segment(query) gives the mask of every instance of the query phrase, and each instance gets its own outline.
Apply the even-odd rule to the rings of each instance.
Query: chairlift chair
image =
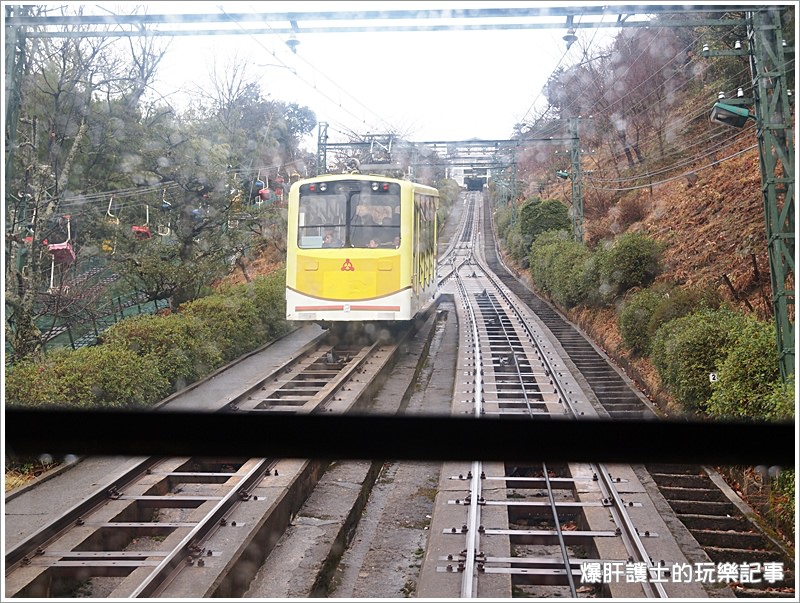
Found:
[[[161,209],[165,211],[172,209],[172,204],[166,198],[166,189],[162,189]]]
[[[70,222],[70,216],[66,215],[65,217],[67,225],[67,239],[62,243],[48,243],[48,249],[53,257],[53,262],[64,265],[70,264],[74,261],[76,256],[70,241],[71,237]]]
[[[117,227],[120,224],[119,213],[115,216],[111,212],[113,201],[113,194],[109,200],[106,222]],[[114,240],[108,239],[103,240],[101,248],[104,252],[114,254],[116,245],[116,236]]]
[[[132,226],[132,231],[136,239],[143,240],[151,238],[152,234],[149,227],[149,205],[145,204],[146,212],[146,219],[145,224],[139,226],[135,225]]]
[[[109,200],[107,211],[107,215],[108,217],[107,221],[111,224],[118,225],[120,222],[118,215],[116,216],[111,213],[111,210],[113,202],[113,194]]]
[[[67,239],[61,243],[48,243],[48,249],[51,255],[50,293],[59,292],[64,293],[68,292],[68,287],[56,288],[54,284],[54,278],[56,263],[63,267],[72,264],[75,260],[76,256],[70,240],[71,238],[70,215],[65,216],[67,227]]]
[[[171,233],[171,220],[168,218],[166,225],[160,224],[157,225],[157,234],[163,237],[169,236]],[[162,194],[161,207],[162,211],[168,211],[172,209],[172,205],[166,198],[166,189],[162,189]]]

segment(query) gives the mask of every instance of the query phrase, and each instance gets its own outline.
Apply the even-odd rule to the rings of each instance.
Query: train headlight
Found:
[[[319,188],[321,192],[325,192],[327,189],[327,183],[323,183],[325,182],[319,184]]]
[[[385,183],[373,182],[371,184],[371,189],[374,191],[388,192],[389,190],[389,183]]]
[[[378,191],[379,187],[379,183],[375,182],[372,182],[371,185],[371,189],[374,191]]]

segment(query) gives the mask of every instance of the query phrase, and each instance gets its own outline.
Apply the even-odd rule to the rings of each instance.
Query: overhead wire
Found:
[[[560,109],[562,113],[568,113],[570,108],[574,107],[577,103],[579,99],[575,99],[565,107]],[[601,72],[598,72],[595,76],[590,85],[594,84],[607,75]],[[595,111],[594,105],[588,112],[589,115],[594,115],[600,113],[599,111]],[[649,77],[654,77],[657,73],[666,68],[667,64],[665,64]],[[601,110],[604,112],[608,111],[617,101],[613,101],[608,107],[605,107]],[[638,60],[642,55],[646,49],[643,49],[639,54],[632,63]],[[688,44],[683,50],[684,53],[692,44]],[[642,84],[639,84],[634,90],[628,91],[629,93],[634,91]],[[629,65],[628,69],[626,69],[625,74],[632,67]],[[677,71],[676,73],[673,77],[678,77]],[[669,81],[670,77],[665,81]],[[613,49],[607,49],[610,50],[613,52]],[[651,95],[656,93],[654,91]],[[649,94],[645,99],[650,96]],[[580,67],[580,64],[576,65]],[[696,45],[696,40],[695,43]]]
[[[689,175],[709,168],[741,155],[758,147],[758,145],[754,144],[720,159],[711,162],[705,165],[693,169],[687,172],[658,181],[636,186],[615,188],[609,188],[592,186],[590,182],[587,184],[596,190],[607,191],[620,192],[638,190],[664,184],[678,179],[687,177]]]
[[[699,157],[705,157],[710,153],[722,150],[727,146],[718,142],[711,149],[706,149],[702,155],[687,159],[683,157],[676,163],[672,165],[656,171],[640,174],[632,175],[628,177],[612,180],[615,181],[632,181],[644,178],[652,179],[653,176],[680,168],[684,166],[697,161]],[[689,148],[695,146],[712,139],[719,134],[716,132],[712,132],[708,134],[708,138],[696,141],[691,144]],[[703,109],[694,115],[686,116],[682,116],[685,122],[687,123],[701,115],[701,114],[707,110]],[[691,46],[698,43],[699,39],[698,35],[694,41],[685,47],[684,52]],[[645,84],[653,77],[657,74],[653,73],[645,82],[638,83],[637,88]],[[674,154],[680,153],[682,156],[686,152],[687,146],[683,145],[682,149]],[[728,140],[738,138],[742,135],[738,132],[735,136],[730,136]],[[688,81],[688,77],[679,87],[680,88],[687,85]],[[617,190],[631,190],[639,187],[629,187],[626,189],[614,189]],[[652,44],[655,38],[652,38],[645,50]],[[668,66],[668,64],[664,64],[658,71],[660,71]],[[641,144],[646,144],[648,140],[643,140],[638,142]],[[693,169],[692,171],[697,171],[697,169],[705,169],[705,167]],[[597,179],[591,179],[596,182],[601,180]],[[669,81],[674,75],[664,81]],[[632,67],[631,63],[626,71]],[[649,183],[643,186],[651,186],[651,184]],[[643,56],[641,51],[638,56]],[[652,141],[652,136],[648,139]],[[685,175],[677,176],[679,177],[684,177]],[[670,156],[666,156],[663,158],[667,158]],[[652,92],[648,97],[652,95]]]
[[[361,123],[364,121],[362,117],[358,116],[342,105],[341,102],[333,98],[317,87],[316,82],[310,82],[280,58],[274,50],[269,48],[254,35],[249,33],[250,38],[254,41],[266,51],[277,61],[283,66],[290,70],[294,76],[321,96],[338,107],[345,113]],[[390,129],[394,127],[390,123],[343,88],[332,79],[301,56],[295,55],[297,60],[301,61],[307,65],[315,75],[320,75],[376,118]],[[281,35],[274,31],[270,25],[266,22],[266,26],[271,30],[273,30],[272,34],[285,44],[286,42]],[[243,31],[248,31],[239,22],[234,23]],[[229,15],[222,6],[218,6],[219,10],[224,14]],[[258,14],[255,9],[251,4],[250,9],[254,14]]]
[[[657,70],[644,82],[638,83],[635,88],[627,92],[632,93],[671,64],[666,63]],[[602,114],[602,112],[608,112],[616,103],[621,101],[622,97],[616,101],[614,101],[608,106],[603,108],[601,112],[592,107],[587,114],[593,115]],[[693,41],[689,43],[680,51],[676,55],[686,52],[698,44],[702,34],[698,34]],[[632,66],[641,57],[646,49],[650,47],[650,43],[644,50],[640,51],[636,58],[630,62],[625,72],[626,73]],[[683,76],[680,70],[676,70],[672,77],[665,79],[665,84],[674,78]],[[572,103],[563,108],[561,112],[566,112],[579,101],[576,98]],[[596,74],[591,85],[604,77],[604,73],[601,72]],[[645,100],[657,94],[659,90],[655,90],[640,100]],[[690,84],[691,78],[686,78],[682,85],[684,86]],[[690,59],[689,64],[700,59],[696,55]],[[649,42],[652,43],[653,39]]]
[[[701,106],[689,113],[681,113],[676,117],[677,123],[673,120],[671,129],[675,130],[677,125],[682,124],[687,124],[697,119],[704,114],[708,114],[708,108]],[[639,144],[645,146],[656,141],[657,136],[654,132],[639,141]],[[686,79],[683,83],[674,90],[675,93],[690,83],[690,79]],[[744,72],[746,70],[741,70],[740,74]],[[649,96],[644,99],[645,101]]]
[[[690,165],[712,154],[723,151],[725,149],[735,145],[740,139],[749,134],[756,128],[753,124],[749,126],[721,141],[710,147],[703,148],[701,152],[693,156],[682,159],[665,167],[653,171],[645,172],[617,178],[601,178],[591,177],[590,180],[594,182],[612,183],[619,182],[626,182],[651,177]],[[698,146],[708,143],[704,140],[691,146]]]

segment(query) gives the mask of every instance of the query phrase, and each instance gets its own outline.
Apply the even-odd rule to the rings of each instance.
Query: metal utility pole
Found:
[[[518,181],[518,168],[516,160],[516,152],[513,148],[511,151],[511,166],[512,170],[511,177],[512,181],[511,188],[512,202],[516,204],[516,200],[519,194]]]
[[[6,191],[13,180],[14,159],[17,145],[17,120],[19,112],[20,95],[22,76],[25,65],[26,28],[22,26],[5,25],[5,72],[6,76],[5,105],[7,135],[5,164],[6,168],[5,177]],[[21,6],[5,6],[6,20],[15,16],[27,16],[30,8]]]
[[[785,47],[781,26],[780,7],[773,6],[747,13],[747,30],[759,153],[772,293],[772,302],[777,334],[780,370],[784,381],[794,374],[795,349],[793,316],[795,311],[789,307],[795,305],[794,277],[795,229],[794,190],[795,186],[793,133],[790,127],[790,114],[784,53],[794,51]]]
[[[573,236],[576,242],[584,242],[584,220],[582,186],[581,155],[579,131],[579,117],[574,117],[569,119],[568,131],[571,138],[570,156],[571,160],[571,187],[572,209]]]
[[[327,132],[328,126],[327,122],[319,122],[318,139],[317,156],[316,165],[317,175],[327,173],[327,142],[328,136]]]

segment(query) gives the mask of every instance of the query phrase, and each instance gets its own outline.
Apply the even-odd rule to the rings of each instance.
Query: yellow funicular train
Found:
[[[410,181],[376,175],[350,173],[323,175],[294,182],[289,192],[286,282],[286,316],[288,320],[315,322],[325,327],[408,322],[432,303],[436,294],[437,278],[437,222],[438,192],[435,188]]]

